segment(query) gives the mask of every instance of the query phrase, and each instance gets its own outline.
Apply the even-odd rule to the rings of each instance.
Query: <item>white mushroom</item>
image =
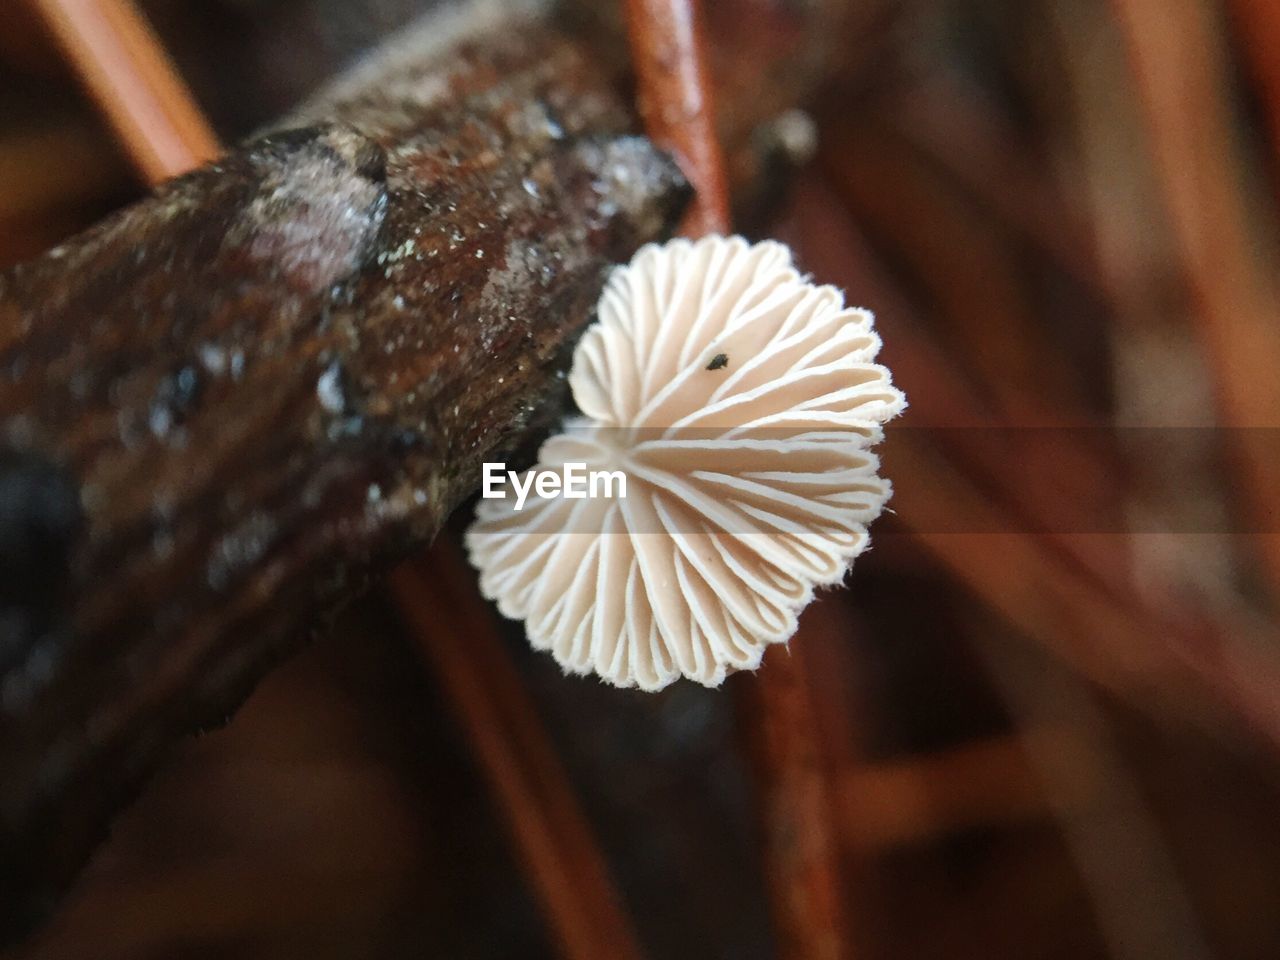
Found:
[[[615,270],[599,303],[598,318],[577,346],[569,380],[581,413],[541,447],[537,470],[561,469],[569,462],[626,474],[626,498],[531,497],[516,511],[514,497],[482,500],[466,542],[484,594],[509,618],[525,620],[529,639],[573,673],[595,673],[610,683],[656,691],[682,675],[713,687],[730,671],[755,669],[768,645],[789,640],[815,588],[838,583],[868,541],[867,525],[879,515],[891,491],[870,448],[906,402],[885,368],[873,362],[881,345],[868,311],[846,307],[839,289],[811,284],[798,274],[785,245],[716,236],[641,248],[629,265]]]

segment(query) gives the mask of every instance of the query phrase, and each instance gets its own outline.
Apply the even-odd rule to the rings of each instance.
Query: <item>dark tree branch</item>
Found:
[[[271,665],[298,645],[302,632],[367,577],[430,539],[451,510],[474,489],[482,460],[501,456],[559,410],[568,350],[591,311],[608,267],[672,229],[689,191],[672,161],[632,133],[636,120],[613,91],[626,69],[622,46],[591,4],[574,4],[556,28],[532,5],[471,0],[421,24],[331,85],[280,132],[239,149],[0,281],[0,941],[20,935],[44,914],[105,833],[111,816],[181,736],[223,722]],[[839,52],[809,39],[839,35],[848,14],[876,4],[826,0],[802,12],[782,13],[745,72],[719,69],[726,146],[736,158],[757,151],[761,127],[820,80]],[[749,39],[730,16],[720,32],[731,67]]]
[[[298,625],[351,589],[351,579],[425,541],[476,483],[480,460],[512,442],[553,394],[566,345],[589,316],[606,268],[670,228],[688,191],[673,164],[646,141],[629,135],[630,116],[574,47],[532,22],[363,79],[316,112],[339,122],[281,132],[231,154],[0,281],[0,564],[5,572],[0,630],[0,912],[10,937],[45,910],[104,832],[109,816],[179,735],[221,722],[273,660],[297,642]]]

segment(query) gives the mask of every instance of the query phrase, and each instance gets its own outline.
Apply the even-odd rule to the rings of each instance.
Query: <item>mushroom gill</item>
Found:
[[[768,644],[789,640],[815,588],[838,583],[868,543],[867,525],[879,515],[891,491],[870,448],[881,439],[883,424],[903,410],[906,401],[885,368],[873,362],[881,345],[869,311],[846,307],[840,290],[806,282],[783,244],[712,236],[646,246],[613,273],[599,303],[598,318],[576,347],[569,381],[581,414],[541,447],[537,472],[584,464],[587,471],[620,471],[627,477],[625,498],[531,495],[519,510],[513,497],[481,500],[466,543],[483,591],[507,617],[524,620],[533,647],[550,651],[566,671],[596,674],[612,684],[658,691],[682,675],[714,687],[731,671],[756,669]]]

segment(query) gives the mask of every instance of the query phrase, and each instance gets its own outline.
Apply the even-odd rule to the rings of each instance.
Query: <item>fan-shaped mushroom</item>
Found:
[[[540,448],[538,471],[579,463],[594,471],[620,471],[627,477],[626,498],[533,496],[518,510],[512,497],[482,500],[466,542],[484,594],[508,617],[524,620],[533,646],[550,651],[567,671],[596,674],[612,684],[658,690],[682,675],[709,686],[718,685],[729,671],[757,668],[767,645],[788,640],[816,587],[837,583],[868,542],[867,528],[891,494],[870,448],[906,402],[885,368],[873,362],[881,344],[868,311],[846,307],[839,289],[811,284],[796,271],[784,244],[714,236],[647,246],[613,274],[599,303],[599,316],[577,346],[570,377],[573,396],[582,413]]]

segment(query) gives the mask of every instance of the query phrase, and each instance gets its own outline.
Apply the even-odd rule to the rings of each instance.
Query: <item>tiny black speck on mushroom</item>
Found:
[[[726,353],[718,353],[705,368],[709,371],[713,371],[728,367],[729,359]]]

